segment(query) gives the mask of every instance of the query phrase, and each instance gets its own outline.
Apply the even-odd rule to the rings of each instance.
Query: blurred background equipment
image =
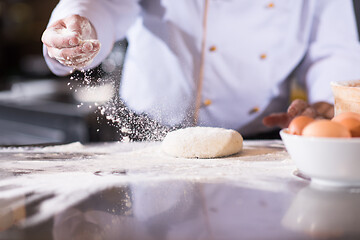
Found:
[[[127,44],[125,40],[116,43],[110,55],[100,66],[88,73],[76,71],[70,76],[64,77],[58,77],[52,74],[46,64],[42,54],[42,47],[41,36],[47,25],[51,12],[58,2],[54,0],[6,0],[0,2],[0,145],[17,145],[55,143],[65,143],[77,141],[86,142],[120,140],[116,128],[106,123],[108,122],[100,113],[95,112],[96,106],[117,94],[122,66]]]

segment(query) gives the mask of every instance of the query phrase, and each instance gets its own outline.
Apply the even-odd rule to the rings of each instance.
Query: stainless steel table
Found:
[[[41,147],[14,147],[0,148],[0,239],[57,239],[143,239],[170,239],[356,239],[360,238],[360,189],[327,189],[312,185],[310,180],[298,173],[294,164],[285,150],[281,141],[244,141],[244,151],[234,156],[216,159],[185,159],[166,156],[161,150],[161,143],[106,143],[89,145],[75,144]]]

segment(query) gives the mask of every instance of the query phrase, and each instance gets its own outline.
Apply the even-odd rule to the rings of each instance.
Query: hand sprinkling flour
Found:
[[[48,28],[43,32],[42,40],[47,48],[48,54],[50,57],[55,59],[64,65],[77,69],[81,69],[90,64],[99,51],[100,49],[100,43],[97,39],[96,31],[87,18],[82,17],[78,15],[72,15],[72,16],[56,21]]]

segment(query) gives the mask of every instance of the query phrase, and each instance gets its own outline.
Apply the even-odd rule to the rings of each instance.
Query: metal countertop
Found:
[[[285,239],[358,239],[360,235],[360,191],[356,189],[327,189],[313,186],[310,180],[300,177],[293,162],[285,150],[281,141],[245,141],[243,153],[225,158],[211,159],[189,159],[173,158],[162,153],[159,142],[147,143],[108,143],[85,145],[78,143],[54,146],[4,147],[0,148],[0,239],[37,239],[143,239]]]

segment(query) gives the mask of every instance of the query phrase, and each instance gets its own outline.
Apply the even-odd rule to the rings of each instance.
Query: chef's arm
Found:
[[[61,0],[52,13],[48,26],[43,35],[42,39],[44,43],[43,51],[45,59],[50,69],[54,74],[62,76],[68,74],[75,68],[83,68],[87,69],[92,68],[100,64],[110,53],[115,42],[125,37],[127,31],[134,22],[140,11],[139,0]],[[63,31],[58,28],[67,28],[74,25],[71,21],[78,21],[84,22],[78,25],[88,22],[91,27],[92,34],[82,37],[82,33],[78,33],[75,37],[79,37],[80,41],[73,41],[74,35],[69,34],[69,31]],[[63,39],[59,41],[58,34],[63,34]],[[56,47],[49,51],[49,47]]]
[[[305,115],[317,118],[330,118],[334,115],[333,104],[333,96],[331,90],[330,82],[334,81],[353,80],[360,79],[360,46],[352,1],[350,0],[317,0],[317,6],[312,23],[312,31],[309,37],[309,45],[307,53],[296,72],[296,78],[307,91],[308,101],[296,100],[291,103],[286,113],[275,113],[268,116],[263,119],[263,123],[268,126],[274,126],[287,127],[290,121],[296,116],[301,115]]]

